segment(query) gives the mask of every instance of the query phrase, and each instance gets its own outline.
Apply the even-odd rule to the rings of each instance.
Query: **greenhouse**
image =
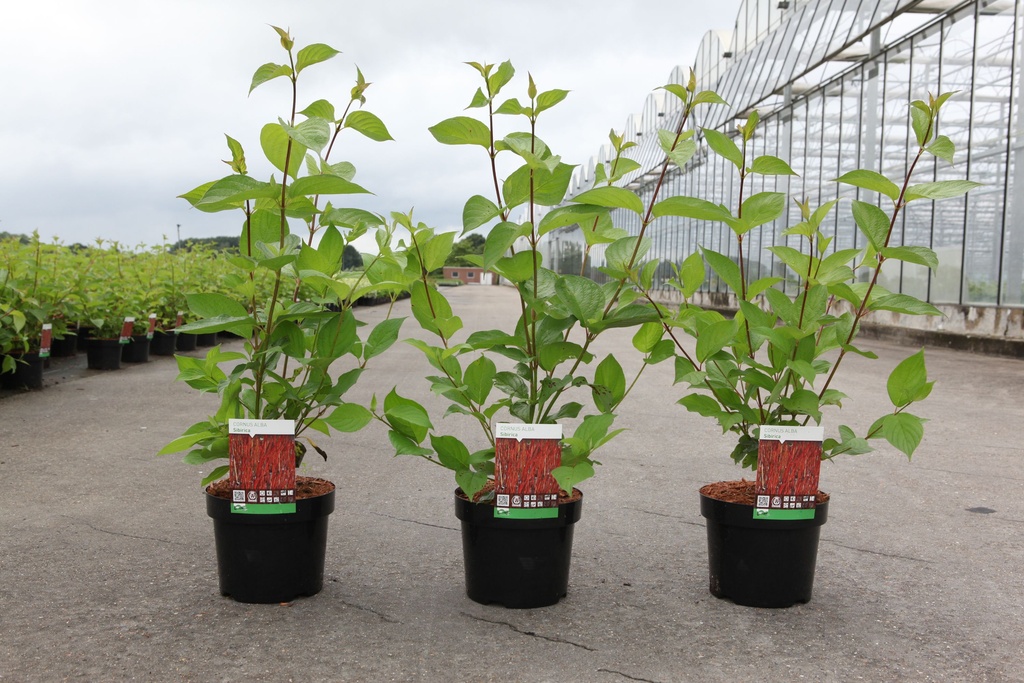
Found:
[[[902,245],[930,246],[938,255],[939,267],[933,272],[917,264],[889,262],[879,283],[889,291],[906,293],[935,304],[945,316],[911,324],[956,334],[978,334],[1017,340],[1024,338],[1020,319],[1024,302],[1024,196],[1013,172],[1024,162],[1021,67],[1024,56],[1024,10],[1012,0],[877,0],[745,0],[732,30],[707,32],[693,62],[700,89],[715,90],[730,106],[714,105],[695,112],[696,126],[735,134],[736,124],[757,109],[761,120],[752,153],[773,155],[788,161],[798,176],[760,176],[757,191],[778,191],[816,206],[838,197],[844,200],[822,226],[835,249],[864,246],[848,207],[849,198],[875,202],[878,195],[832,181],[842,173],[859,168],[875,170],[889,177],[902,177],[916,149],[908,115],[909,101],[944,92],[956,92],[943,108],[939,130],[956,145],[955,166],[927,155],[914,171],[917,182],[967,178],[984,185],[963,198],[942,202],[916,202],[903,211],[897,233]],[[681,115],[678,99],[660,88],[649,95],[640,114],[627,120],[623,134],[637,143],[627,154],[641,166],[617,182],[649,200],[665,156],[658,142],[657,129],[674,129]],[[736,241],[726,224],[663,215],[648,228],[652,257],[677,264],[701,245],[739,259]],[[739,190],[734,168],[702,144],[684,170],[672,168],[659,197],[694,196],[735,207]],[[793,202],[781,219],[752,230],[744,239],[743,260],[752,278],[785,272],[768,247],[775,245],[801,246],[783,231],[801,219]],[[561,272],[585,272],[600,282],[603,251],[595,246],[583,267],[584,241],[578,226],[550,232],[546,245],[549,265]],[[611,158],[607,148],[586,168],[577,169],[572,193],[583,192],[594,184],[594,166]],[[614,223],[636,235],[641,222],[637,214],[618,208]],[[656,276],[656,289],[669,302],[674,291],[665,284],[671,271],[666,262]],[[723,284],[710,277],[701,295],[712,300],[726,291]],[[676,67],[667,81],[684,85],[690,68]],[[910,324],[896,315],[879,323],[898,326]]]

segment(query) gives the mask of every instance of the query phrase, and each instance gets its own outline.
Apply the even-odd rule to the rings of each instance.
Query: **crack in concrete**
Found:
[[[98,532],[121,537],[142,540],[147,540],[166,544],[189,547],[193,544],[168,540],[160,538],[145,536],[134,535],[102,528],[93,525],[80,519],[72,517],[63,514],[61,518],[69,520],[73,523],[83,525]]]
[[[400,621],[384,613],[378,611],[372,608],[342,600],[341,603],[346,606],[366,612],[370,613],[376,616],[386,623],[396,624],[400,624]]]
[[[404,518],[376,512],[372,512],[375,516],[379,516],[398,521],[401,521],[425,526],[453,531],[459,531],[458,528],[447,526],[427,523],[416,520]]]
[[[639,508],[627,508],[627,509],[645,514],[678,520],[684,524],[703,527],[705,525],[701,522],[689,521],[684,517],[677,515],[672,515],[664,513],[656,512]]]
[[[659,683],[651,679],[641,678],[632,676],[620,671],[604,668],[600,668],[596,671],[601,672],[615,674],[632,681],[638,681],[644,683]]]
[[[829,543],[844,548],[860,552],[896,559],[900,559],[923,563],[933,564],[936,562],[927,559],[877,551],[847,545],[828,539],[821,539],[822,542]]]
[[[576,642],[560,638],[547,636],[531,631],[526,631],[508,622],[495,620],[491,620],[468,613],[462,612],[463,615],[477,621],[491,624],[504,626],[519,634],[537,638],[551,642],[561,644],[566,644],[592,652],[596,652],[596,649]]]

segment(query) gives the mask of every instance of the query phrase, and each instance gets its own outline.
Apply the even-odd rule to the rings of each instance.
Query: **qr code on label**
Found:
[[[245,502],[245,490],[232,490],[232,498],[233,502]]]
[[[769,507],[769,503],[770,497],[767,495],[757,495],[757,507],[761,508],[765,508]]]
[[[497,507],[509,507],[509,494],[499,494],[496,496],[497,500]]]

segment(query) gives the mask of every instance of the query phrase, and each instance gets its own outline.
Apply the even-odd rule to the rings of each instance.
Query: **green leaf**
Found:
[[[470,400],[481,406],[486,400],[494,384],[496,369],[495,363],[485,356],[481,356],[466,367],[463,380]]]
[[[682,405],[689,411],[705,417],[716,417],[725,412],[717,401],[711,397],[703,394],[689,393],[677,402]]]
[[[382,321],[376,325],[367,338],[363,348],[363,359],[367,360],[382,353],[392,346],[397,340],[401,326],[406,318],[390,318]]]
[[[319,325],[316,336],[316,355],[323,359],[339,358],[349,352],[357,340],[355,316],[348,312],[342,312],[333,315],[327,320]]]
[[[738,168],[742,167],[743,160],[741,151],[730,137],[718,131],[712,129],[704,128],[702,133],[709,145],[716,154],[731,162]]]
[[[662,339],[664,332],[663,324],[656,322],[649,322],[641,325],[635,334],[632,340],[633,346],[641,353],[646,355],[651,352]]]
[[[932,249],[921,246],[903,246],[901,247],[888,247],[880,249],[879,253],[887,259],[894,259],[925,266],[933,270],[937,269],[939,264],[937,255]]]
[[[559,364],[569,359],[574,359],[581,356],[590,357],[590,354],[584,354],[582,346],[572,342],[560,342],[548,343],[541,345],[537,353],[539,362],[542,369],[548,372],[552,372]]]
[[[591,205],[578,205],[572,204],[559,207],[544,214],[538,225],[538,235],[542,236],[555,229],[571,225],[579,225],[586,235],[595,229],[595,222],[599,227],[602,221],[611,224],[608,208]]]
[[[613,355],[608,354],[596,368],[594,380],[592,387],[592,394],[595,405],[603,412],[609,412],[614,409],[623,398],[626,390],[626,381],[624,373],[620,365]]]
[[[330,414],[321,419],[338,432],[356,432],[366,426],[372,419],[372,413],[363,406],[353,403],[343,403],[335,408]]]
[[[305,176],[294,181],[288,189],[288,195],[291,197],[317,195],[328,195],[370,193],[366,189],[341,177],[330,175],[317,175],[313,176]]]
[[[923,438],[924,430],[924,420],[906,412],[887,415],[882,421],[884,438],[895,448],[909,457],[910,459]]]
[[[694,252],[684,260],[679,269],[679,277],[681,281],[681,291],[685,299],[691,298],[700,288],[704,283],[706,279],[706,269],[704,260],[699,252]]]
[[[746,230],[775,220],[781,216],[785,209],[786,197],[784,193],[770,192],[762,192],[751,196],[745,200],[742,205],[741,215],[743,222],[747,225]]]
[[[894,369],[887,380],[887,389],[889,397],[895,407],[902,408],[919,399],[928,382],[923,349],[900,362]]]
[[[524,235],[525,231],[529,229],[529,224],[521,225],[510,222],[501,222],[492,227],[486,238],[483,255],[483,267],[490,270],[498,261],[505,256],[517,238]]]
[[[918,199],[925,199],[938,200],[962,196],[971,190],[982,186],[982,183],[965,180],[946,180],[915,185],[908,188],[904,196],[906,202]]]
[[[787,163],[781,159],[768,155],[763,155],[754,159],[751,168],[751,172],[763,175],[797,175]]]
[[[876,251],[884,247],[889,233],[890,225],[890,218],[877,206],[864,202],[855,200],[852,204],[852,214],[858,226]]]
[[[503,277],[514,283],[521,283],[532,281],[535,269],[539,267],[540,254],[532,250],[521,251],[510,257],[500,258],[495,264],[495,270]]]
[[[701,250],[707,262],[712,269],[726,284],[733,292],[738,295],[742,292],[741,276],[738,264],[730,258],[716,252],[702,248]]]
[[[487,150],[491,145],[490,130],[485,124],[471,117],[460,116],[445,120],[428,129],[435,139],[442,144],[453,145],[467,144],[483,146]]]
[[[335,110],[333,105],[327,100],[321,99],[313,102],[299,113],[308,118],[313,118],[315,117],[324,119],[330,122],[334,122],[335,118]]]
[[[326,120],[319,118],[309,118],[293,127],[282,123],[282,127],[292,139],[300,145],[319,154],[330,140],[330,125]]]
[[[552,470],[551,474],[558,484],[562,491],[570,494],[576,485],[594,476],[595,472],[592,462],[584,461],[571,466],[560,466]]]
[[[600,286],[589,278],[573,275],[567,275],[559,278],[555,283],[555,290],[559,300],[583,326],[600,319],[606,302],[604,292]]]
[[[938,135],[935,139],[925,150],[931,154],[946,161],[951,165],[954,163],[955,147],[951,140],[946,135]]]
[[[555,89],[543,92],[538,95],[536,100],[535,115],[556,105],[563,100],[569,94],[568,90]]]
[[[386,126],[379,117],[372,113],[364,110],[357,110],[350,113],[345,120],[345,127],[355,130],[370,139],[379,142],[393,140],[393,139]]]
[[[652,243],[650,238],[624,237],[607,246],[605,257],[608,267],[623,272],[629,270],[642,260],[651,247]]]
[[[305,46],[298,51],[296,59],[296,73],[300,73],[305,68],[314,64],[325,61],[340,53],[339,51],[325,44],[316,43]]]
[[[400,396],[395,388],[384,399],[384,415],[390,425],[401,434],[411,439],[417,444],[422,443],[428,432],[433,426],[427,412],[421,405],[414,401]]]
[[[882,175],[874,171],[860,169],[848,172],[836,179],[836,182],[840,182],[880,193],[888,197],[893,201],[897,201],[900,195],[900,191],[899,187]]]
[[[733,319],[717,321],[705,327],[701,330],[697,340],[696,349],[696,358],[702,363],[732,343],[736,335],[738,327],[737,322]]]
[[[302,145],[295,142],[281,125],[276,123],[268,123],[262,128],[260,136],[261,146],[267,159],[280,171],[285,172],[291,177],[296,178],[301,167],[306,151]],[[288,164],[287,173],[285,169],[286,158]]]
[[[896,293],[883,296],[871,301],[868,307],[871,310],[887,310],[912,315],[942,315],[941,311],[931,304],[918,299],[909,295]]]
[[[574,166],[558,162],[553,171],[542,169],[533,169],[533,200],[536,204],[546,206],[556,206],[562,202],[572,177]],[[531,170],[529,165],[524,165],[508,176],[503,185],[502,192],[505,203],[508,208],[518,206],[530,199],[530,176]]]
[[[292,72],[291,68],[287,65],[280,65],[272,63],[267,63],[258,68],[253,76],[249,90],[249,94],[257,87],[266,82],[282,76],[291,76]]]
[[[207,188],[200,199],[194,203],[195,207],[202,210],[211,205],[230,204],[231,206],[221,206],[213,210],[221,210],[225,208],[234,208],[245,200],[266,199],[275,199],[280,193],[280,187],[254,179],[249,176],[239,175],[232,175],[215,182]]]
[[[572,198],[572,202],[590,204],[610,208],[621,208],[629,210],[642,216],[644,210],[644,205],[640,198],[634,193],[624,188],[612,186],[606,186],[593,189],[582,193]]]
[[[670,160],[679,168],[684,168],[696,152],[697,148],[696,142],[691,139],[686,139],[681,136],[677,136],[674,132],[664,129],[658,129],[659,144],[662,149]],[[613,181],[618,178],[612,178]]]
[[[483,225],[496,217],[500,216],[500,210],[491,200],[479,195],[474,195],[467,200],[463,210],[463,232],[465,233]]]
[[[734,220],[732,215],[727,208],[699,198],[680,196],[673,196],[658,202],[653,208],[653,216],[658,217],[669,215],[685,217],[700,220],[720,221],[729,223]]]

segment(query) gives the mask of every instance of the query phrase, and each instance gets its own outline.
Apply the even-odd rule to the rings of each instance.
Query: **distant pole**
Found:
[[[177,230],[177,241],[180,246],[181,239],[180,236],[180,224],[176,224]]]

